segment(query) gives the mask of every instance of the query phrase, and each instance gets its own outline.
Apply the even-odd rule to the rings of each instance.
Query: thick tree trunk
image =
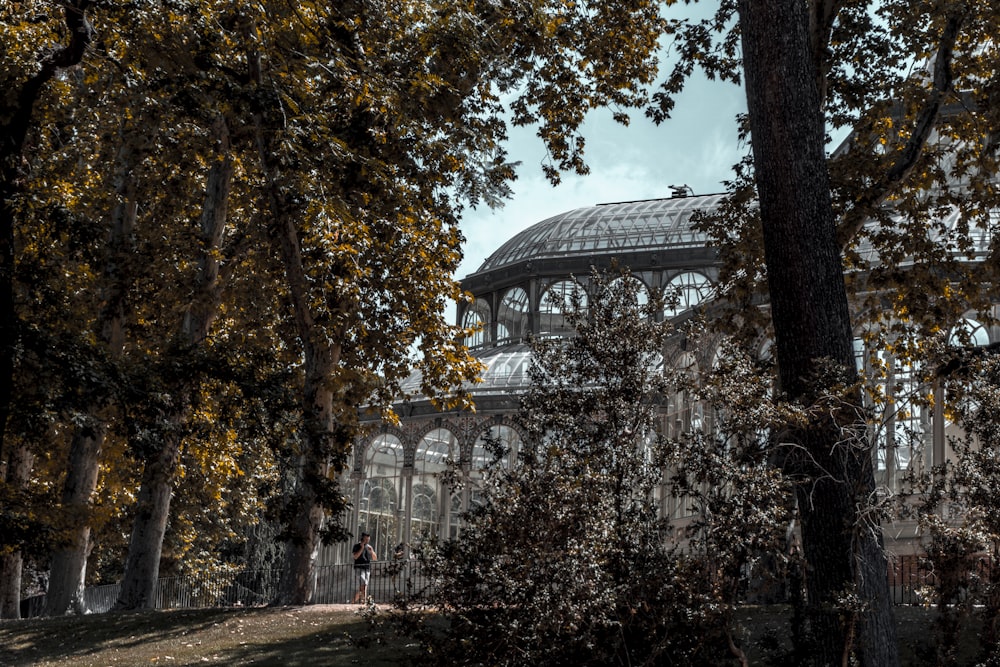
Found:
[[[317,322],[309,306],[309,285],[295,225],[275,177],[269,183],[269,198],[273,212],[271,235],[277,242],[277,250],[284,266],[299,336],[303,346],[305,361],[305,377],[302,397],[304,451],[299,460],[294,495],[288,501],[296,513],[289,527],[291,536],[286,545],[285,562],[278,594],[274,603],[282,605],[300,605],[310,603],[315,587],[314,568],[319,549],[325,515],[319,487],[326,482],[334,446],[333,394],[329,380],[340,359],[342,329],[330,329]],[[261,151],[261,157],[266,173],[273,173],[268,169],[266,151]],[[259,134],[260,146],[264,138]]]
[[[62,494],[62,505],[67,521],[71,526],[65,536],[65,547],[53,551],[46,599],[46,614],[86,613],[83,597],[88,557],[90,550],[92,496],[96,488],[100,466],[100,456],[106,433],[106,421],[110,398],[90,404],[85,424],[77,428],[71,441],[66,478]],[[123,133],[115,161],[115,193],[118,202],[111,212],[108,246],[103,275],[102,295],[104,304],[96,319],[95,326],[109,358],[121,357],[125,344],[124,331],[129,287],[133,278],[130,267],[135,252],[133,238],[137,214],[136,181],[133,170],[142,158],[137,137]]]
[[[21,551],[0,555],[0,619],[20,619],[20,591],[22,575],[22,565],[23,559]]]
[[[325,464],[310,456],[303,456],[294,498],[299,505],[291,526],[291,531],[296,537],[287,543],[278,594],[273,602],[277,605],[305,605],[312,601],[315,591],[315,565],[321,544],[320,535],[325,517],[322,507],[317,502],[315,491],[309,484],[302,481],[312,476],[325,474]]]
[[[776,345],[780,387],[789,400],[808,406],[839,382],[850,387],[855,376],[851,325],[840,253],[836,238],[824,144],[824,122],[810,47],[808,4],[799,0],[739,0],[747,97]],[[811,660],[817,665],[847,665],[846,654],[853,651],[862,666],[893,667],[899,663],[880,526],[865,514],[874,487],[870,446],[856,408],[861,398],[854,391],[840,409],[817,409],[818,416],[795,433],[803,452],[796,471],[804,480],[798,491],[804,553],[807,563],[807,602],[811,618]],[[857,593],[861,604],[846,608],[843,600],[846,593]]]
[[[168,521],[173,478],[179,460],[180,448],[179,436],[172,434],[166,436],[159,451],[145,463],[137,504],[136,514],[130,539],[122,586],[115,608],[121,610],[153,609],[156,605],[156,592],[163,541]]]
[[[23,558],[20,549],[0,555],[0,619],[20,619],[20,597],[22,564]],[[2,470],[4,482],[13,489],[23,489],[29,480],[34,461],[34,457],[26,445],[19,442],[8,447],[0,470]]]
[[[5,484],[9,472],[18,459],[15,450],[17,446],[6,439],[6,426],[10,409],[14,376],[14,358],[17,339],[17,313],[14,306],[13,289],[14,256],[13,251],[13,230],[14,212],[10,204],[11,188],[0,187],[0,470],[8,471],[1,476]],[[0,556],[0,618],[20,618],[19,605],[21,581],[21,554],[19,550],[12,553]]]
[[[10,199],[13,195],[13,187],[6,187],[8,183],[0,183],[0,465],[4,461],[7,453],[4,448],[6,429],[12,396],[14,377],[14,361],[18,332],[18,314],[15,308],[13,276],[14,268],[14,212]],[[0,166],[0,171],[4,180],[13,179],[13,175],[9,175]],[[14,159],[0,152],[0,160]],[[0,128],[1,135],[4,128]]]
[[[296,476],[296,487],[291,502],[295,508],[295,515],[289,527],[292,537],[286,545],[285,558],[278,594],[274,603],[281,605],[304,605],[312,601],[315,589],[315,564],[321,544],[320,536],[325,519],[325,513],[319,498],[317,486],[328,475],[333,421],[332,414],[333,395],[325,381],[332,369],[330,350],[324,350],[319,353],[306,353],[307,364],[304,409],[305,421],[304,436],[306,440]]]
[[[298,335],[305,357],[305,378],[302,391],[303,429],[303,450],[296,473],[295,490],[288,502],[294,509],[294,517],[287,527],[291,537],[286,543],[285,559],[278,593],[273,603],[280,605],[301,605],[311,601],[315,590],[315,562],[318,554],[325,517],[321,488],[327,481],[330,460],[334,447],[333,391],[330,386],[330,377],[340,360],[343,325],[335,327],[318,322],[310,306],[310,280],[307,276],[295,219],[301,208],[284,192],[279,170],[271,161],[276,152],[273,143],[280,139],[280,115],[275,108],[268,108],[262,61],[254,28],[248,18],[245,26],[247,55],[250,78],[259,89],[261,104],[254,114],[254,129],[261,169],[266,180],[266,198],[270,210],[269,235],[274,241],[284,269]]]
[[[31,127],[35,104],[48,83],[60,70],[77,65],[81,62],[94,34],[87,15],[94,0],[71,0],[63,4],[63,19],[68,42],[58,48],[42,50],[38,70],[17,89],[4,91],[4,98],[0,100],[0,190],[0,464],[6,464],[8,473],[21,459],[19,452],[9,452],[6,432],[14,382],[14,362],[19,318],[14,299],[14,232],[17,213],[13,199],[18,191],[17,182],[25,140]],[[0,619],[8,616],[11,595],[19,596],[21,572],[21,555],[15,552],[0,563]],[[11,613],[19,615],[16,602]],[[29,473],[24,473],[25,484]]]
[[[101,422],[97,422],[90,427],[78,429],[71,442],[69,465],[62,495],[62,504],[66,519],[72,524],[64,535],[67,545],[53,552],[45,601],[45,613],[50,616],[71,613],[86,614],[84,591],[87,560],[90,550],[91,520],[91,500],[97,485],[100,453],[106,433],[106,426]]]
[[[14,170],[4,166],[13,162],[16,158],[7,150],[0,150],[0,174],[3,180],[0,184],[0,474],[0,478],[6,485],[22,456],[19,443],[10,442],[6,435],[6,428],[11,404],[14,379],[14,361],[18,335],[18,314],[15,307],[13,275],[14,271],[14,227],[15,213],[11,199],[14,194],[13,181],[15,177]],[[20,617],[19,607],[21,582],[21,551],[0,555],[0,619]],[[11,548],[4,541],[0,537],[0,547]],[[6,134],[5,127],[0,129],[0,136]]]
[[[183,427],[189,416],[189,408],[196,383],[189,378],[176,388],[174,399],[175,410],[165,417],[165,430],[161,447],[145,464],[129,548],[122,588],[116,608],[126,610],[153,608],[163,543],[168,522],[174,477],[180,457]],[[229,143],[228,126],[221,116],[213,129],[216,142],[216,158],[208,174],[205,197],[200,224],[202,254],[199,260],[198,286],[182,322],[182,336],[191,350],[204,343],[218,314],[220,293],[218,256],[227,218],[227,208],[234,168]]]

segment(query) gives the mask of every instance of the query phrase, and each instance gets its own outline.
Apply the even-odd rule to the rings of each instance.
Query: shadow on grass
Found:
[[[394,634],[393,615],[379,611],[373,625],[347,605],[337,606],[156,611],[0,622],[0,665],[7,667],[76,667],[122,665],[246,665],[284,667],[369,665],[375,667],[387,667],[405,664],[420,651],[414,639]],[[752,663],[764,667],[786,666],[790,648],[787,607],[744,607],[737,616]],[[909,667],[935,665],[935,610],[915,607],[895,609],[902,665]],[[981,625],[977,619],[967,619],[954,664],[974,665]]]
[[[351,610],[324,610],[313,607],[292,608],[220,609],[154,611],[0,622],[0,665],[7,667],[164,664],[177,665],[279,665],[293,667],[300,665],[398,665],[417,649],[369,623]]]
[[[383,637],[361,620],[339,628],[335,632],[325,631],[279,642],[271,641],[261,644],[249,644],[227,651],[220,662],[229,665],[252,665],[262,667],[296,667],[364,665],[371,667],[399,667],[416,653],[416,647],[397,637]]]
[[[0,627],[0,664],[14,666],[33,665],[45,662],[64,661],[72,658],[83,659],[112,647],[127,653],[132,649],[147,645],[151,642],[175,642],[185,635],[217,622],[219,612],[215,610],[186,610],[166,613],[156,612],[111,613],[78,617],[46,618],[4,622]]]

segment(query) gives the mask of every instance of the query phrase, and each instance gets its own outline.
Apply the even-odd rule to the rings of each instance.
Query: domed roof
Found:
[[[706,235],[692,228],[691,217],[694,212],[713,209],[725,194],[713,194],[613,203],[575,209],[546,219],[518,233],[487,258],[476,273],[488,271],[525,260],[558,257],[575,254],[637,251],[645,249],[666,249],[698,246],[705,247],[708,241]]]

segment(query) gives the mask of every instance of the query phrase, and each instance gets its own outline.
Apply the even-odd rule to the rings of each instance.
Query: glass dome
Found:
[[[714,194],[605,204],[575,209],[546,219],[517,234],[486,259],[476,273],[488,271],[529,259],[551,258],[591,252],[599,253],[687,247],[705,247],[708,242],[707,236],[692,227],[690,218],[696,211],[713,210],[725,194]]]

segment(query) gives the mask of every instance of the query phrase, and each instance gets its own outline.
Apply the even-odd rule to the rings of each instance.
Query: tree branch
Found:
[[[937,55],[934,63],[931,92],[923,108],[917,116],[909,139],[898,155],[895,161],[878,181],[865,189],[862,195],[857,198],[837,230],[837,238],[842,250],[853,239],[863,226],[868,217],[867,212],[881,203],[896,186],[907,178],[917,163],[936,122],[945,97],[951,92],[953,79],[951,68],[954,46],[966,14],[964,3],[949,14],[941,36]]]
[[[843,0],[813,0],[810,11],[810,39],[816,73],[816,81],[821,107],[825,102],[827,86],[827,76],[829,71],[830,55],[829,44],[835,18],[843,4]]]
[[[9,163],[9,158],[20,154],[26,136],[34,106],[45,84],[53,78],[57,71],[76,65],[80,62],[94,36],[94,31],[85,13],[93,3],[93,0],[72,0],[64,4],[64,21],[69,33],[69,43],[56,49],[40,60],[40,69],[36,74],[25,81],[17,95],[15,107],[11,110],[10,119],[5,125],[0,133],[4,138],[0,147],[0,156],[5,164]]]

